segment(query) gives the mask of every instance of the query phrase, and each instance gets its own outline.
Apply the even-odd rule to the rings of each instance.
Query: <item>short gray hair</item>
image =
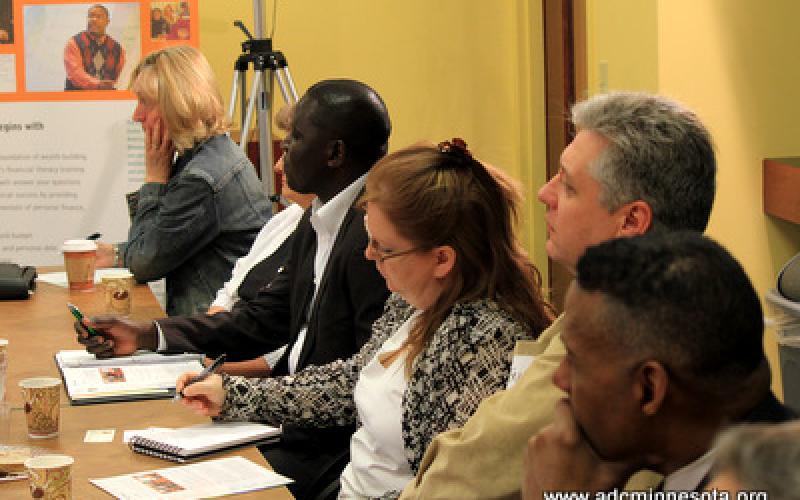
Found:
[[[715,444],[716,458],[714,469],[715,474],[730,473],[745,490],[766,492],[769,500],[795,500],[800,489],[800,422],[794,421],[780,424],[752,424],[733,427],[720,434]]]
[[[616,92],[595,96],[572,107],[572,121],[578,129],[599,133],[610,141],[609,145],[590,167],[590,171],[603,188],[601,201],[610,212],[625,204],[636,200],[643,200],[649,204],[653,212],[653,229],[685,229],[703,232],[708,223],[715,193],[716,162],[710,134],[695,114],[678,103],[663,97],[643,93]]]

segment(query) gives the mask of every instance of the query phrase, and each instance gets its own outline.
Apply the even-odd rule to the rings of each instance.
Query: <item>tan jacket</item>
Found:
[[[566,395],[552,383],[552,375],[566,354],[560,336],[563,320],[562,314],[535,342],[539,353],[532,364],[511,389],[498,392],[481,403],[476,412],[463,427],[439,434],[427,448],[415,480],[406,487],[400,499],[463,499],[518,498],[520,494],[524,450],[529,438],[552,421],[555,403]]]

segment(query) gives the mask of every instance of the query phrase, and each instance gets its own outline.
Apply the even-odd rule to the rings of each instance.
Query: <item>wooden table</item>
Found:
[[[172,466],[172,462],[133,453],[122,441],[123,431],[155,426],[174,427],[199,423],[207,420],[168,400],[158,400],[71,406],[63,390],[60,435],[51,439],[31,439],[27,437],[21,393],[17,383],[22,379],[35,376],[60,376],[53,357],[58,350],[79,348],[72,325],[73,319],[66,307],[67,302],[75,303],[87,316],[103,313],[104,304],[101,286],[92,292],[71,292],[64,288],[39,282],[36,293],[27,301],[0,301],[0,338],[8,338],[8,370],[6,384],[6,401],[13,405],[10,430],[10,443],[31,445],[75,457],[73,469],[73,497],[77,499],[110,498],[107,494],[90,483],[87,479],[105,477]],[[140,285],[133,292],[132,318],[144,320],[163,316],[163,312],[148,287]],[[0,482],[0,498],[29,498],[27,481]],[[83,443],[87,429],[117,429],[112,443]],[[292,499],[286,487],[243,494],[241,498]],[[260,465],[269,466],[257,449],[252,447],[216,456],[241,455]]]

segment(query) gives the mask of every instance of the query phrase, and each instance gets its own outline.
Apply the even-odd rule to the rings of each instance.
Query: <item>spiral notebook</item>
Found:
[[[218,452],[246,446],[265,444],[279,440],[281,432],[280,428],[252,422],[212,422],[187,427],[172,429],[158,429],[139,431],[130,438],[129,445],[133,451],[181,463],[191,461]]]

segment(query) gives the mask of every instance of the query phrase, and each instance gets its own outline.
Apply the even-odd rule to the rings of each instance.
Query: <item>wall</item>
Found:
[[[800,250],[800,227],[779,221],[763,214],[761,160],[766,157],[800,156],[800,88],[795,84],[800,77],[800,67],[787,58],[800,43],[794,20],[800,16],[800,4],[791,0],[754,1],[697,0],[595,0],[591,2],[590,30],[590,68],[601,60],[608,60],[610,87],[652,90],[653,76],[658,91],[682,101],[697,112],[710,129],[715,140],[719,164],[718,191],[708,233],[728,248],[742,263],[761,296],[774,285],[775,277],[783,263]],[[780,392],[775,333],[768,329],[765,346],[773,368],[775,390]],[[628,65],[624,72],[615,72],[614,61],[641,61],[641,72]]]
[[[457,0],[388,2],[292,0],[278,2],[274,46],[285,53],[299,92],[323,78],[346,77],[366,81],[379,92],[387,103],[393,120],[392,150],[423,140],[439,141],[457,136],[464,137],[476,156],[507,171],[522,181],[527,197],[524,213],[523,235],[528,248],[543,248],[544,229],[534,190],[544,181],[544,156],[541,9],[538,1],[506,2],[487,2],[480,0]],[[234,0],[223,2],[202,2],[200,47],[206,52],[228,97],[233,63],[243,36],[231,26],[234,19],[241,18],[252,28],[252,1]],[[547,260],[543,252],[536,256],[540,269]],[[271,26],[272,2],[267,2],[269,12],[267,26]]]
[[[800,227],[778,221],[762,213],[762,161],[764,157],[800,155],[800,89],[795,82],[800,76],[800,67],[787,57],[800,43],[795,21],[800,14],[800,4],[791,0],[753,1],[736,2],[734,8],[724,0],[698,2],[689,0],[659,1],[659,83],[661,88],[695,108],[710,125],[717,144],[720,167],[719,192],[709,232],[732,250],[744,265],[761,295],[774,285],[775,277],[783,263],[800,249]],[[771,333],[766,344],[775,361],[775,342]]]
[[[578,96],[584,97],[613,90],[633,89],[654,92],[658,90],[658,69],[657,6],[655,0],[587,0],[586,5],[587,39],[587,77],[588,89],[577,89]]]

